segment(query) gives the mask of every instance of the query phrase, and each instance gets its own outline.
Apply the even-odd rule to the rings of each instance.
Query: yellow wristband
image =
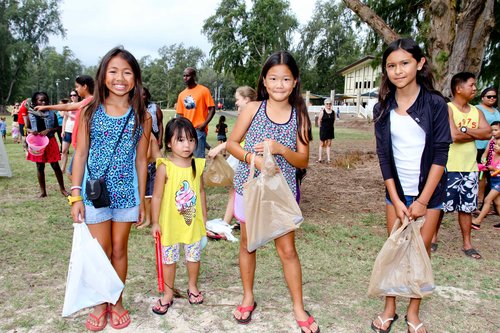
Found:
[[[67,197],[69,205],[71,205],[76,202],[81,201],[83,200],[82,196],[72,196],[70,195]]]

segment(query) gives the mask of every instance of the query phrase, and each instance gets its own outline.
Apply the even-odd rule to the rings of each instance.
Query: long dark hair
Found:
[[[129,102],[134,113],[135,122],[134,127],[134,133],[138,125],[143,125],[145,120],[145,107],[142,95],[143,88],[142,85],[142,78],[139,64],[134,56],[128,51],[119,46],[109,51],[102,59],[96,74],[96,87],[93,100],[89,105],[84,114],[84,118],[88,128],[90,130],[91,121],[94,114],[100,105],[104,103],[106,99],[109,95],[109,91],[105,83],[107,67],[112,58],[119,56],[129,64],[134,75],[134,88],[129,93]]]
[[[301,80],[298,66],[294,58],[289,52],[283,51],[279,51],[272,54],[266,61],[262,69],[258,80],[257,95],[257,100],[261,101],[269,99],[269,95],[263,81],[271,67],[278,65],[286,65],[290,70],[296,82],[296,84],[288,98],[289,104],[297,110],[298,126],[298,135],[299,139],[303,144],[307,144],[312,139],[311,124],[306,105],[301,93]]]
[[[414,59],[419,63],[425,56],[422,50],[413,39],[407,38],[401,38],[403,39],[398,39],[391,43],[389,45],[383,54],[382,61],[382,74],[379,92],[379,100],[382,110],[384,110],[390,97],[395,94],[396,88],[393,83],[389,80],[386,69],[387,59],[391,53],[399,49],[401,49],[411,54]],[[428,91],[443,96],[440,92],[434,89],[434,78],[430,66],[426,60],[421,68],[423,69],[417,71],[416,80],[419,85]]]
[[[93,95],[94,89],[94,80],[91,76],[87,75],[80,75],[76,77],[75,82],[82,86],[87,86],[87,89],[90,94]]]
[[[166,125],[164,133],[165,133],[164,142],[165,152],[171,152],[169,145],[172,141],[172,140],[180,138],[184,133],[187,139],[194,139],[197,147],[198,143],[198,138],[196,130],[191,122],[187,118],[181,117],[171,119]],[[192,158],[191,163],[193,175],[193,178],[196,178],[196,167],[194,158]]]

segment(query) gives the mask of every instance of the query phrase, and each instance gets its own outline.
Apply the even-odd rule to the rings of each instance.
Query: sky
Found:
[[[118,45],[122,45],[138,59],[149,54],[155,59],[158,55],[157,50],[163,46],[183,43],[185,47],[200,47],[207,56],[210,49],[210,45],[205,35],[201,32],[204,20],[215,13],[220,0],[63,0],[60,5],[62,23],[66,31],[66,38],[50,37],[49,45],[55,47],[58,52],[62,52],[63,46],[68,46],[73,52],[76,58],[80,59],[85,66],[97,65],[99,58],[112,48]],[[314,7],[315,0],[289,0],[292,11],[302,26],[311,18]]]

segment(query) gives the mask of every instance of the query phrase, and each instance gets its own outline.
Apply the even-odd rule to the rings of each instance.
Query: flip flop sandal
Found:
[[[190,292],[189,289],[187,290],[188,300],[191,305],[195,305],[202,304],[204,299],[202,293],[196,294]],[[202,296],[202,297],[201,301],[195,302],[197,301],[191,301],[191,297],[198,298],[200,296]]]
[[[438,248],[438,243],[431,243],[431,252],[436,252]]]
[[[129,313],[126,309],[121,315],[115,311],[111,309],[110,312],[110,324],[112,328],[117,329],[122,329],[126,327],[131,323],[131,319],[130,317],[124,322],[120,324],[114,324],[113,321],[113,317],[115,314],[118,318],[118,322],[119,321],[125,316]]]
[[[391,330],[392,326],[397,319],[399,318],[397,314],[395,314],[394,317],[383,320],[380,315],[377,317],[380,322],[382,325],[380,326],[383,326],[386,322],[391,321],[389,326],[385,330],[381,328],[377,328],[372,321],[371,326],[371,327],[375,332],[380,333],[389,333]]]
[[[108,322],[107,319],[108,309],[106,306],[106,310],[103,311],[98,317],[91,313],[90,312],[89,317],[85,323],[85,327],[89,330],[95,332],[103,330],[106,326]],[[99,324],[100,320],[104,315],[104,321],[102,325],[95,325],[93,324],[88,320],[92,317]]]
[[[466,249],[468,250],[462,249],[462,250],[466,256],[470,257],[477,260],[481,259],[483,257],[473,248],[469,249]]]
[[[242,315],[246,312],[249,312],[249,316],[246,318],[245,319],[241,318],[236,318],[233,314],[234,319],[240,324],[246,324],[250,323],[252,319],[252,315],[258,303],[254,302],[253,306],[250,306],[244,307],[240,305],[237,306],[237,311],[241,313]]]
[[[315,321],[314,317],[310,315],[311,314],[307,311],[305,311],[308,316],[308,318],[306,321],[302,321],[296,320],[297,323],[300,328],[301,328],[301,333],[305,333],[304,329],[303,331],[302,328],[302,327],[309,328],[307,329],[311,330],[310,327]],[[317,331],[312,332],[314,333],[320,333],[320,330],[319,325]]]
[[[406,315],[405,317],[405,321],[408,326],[409,326],[408,329],[407,333],[411,333],[410,330],[410,326],[414,331],[414,333],[418,333],[418,330],[424,326],[423,322],[417,325],[415,325],[408,321]]]
[[[167,308],[163,311],[158,310],[154,307],[156,307],[156,305],[152,307],[152,311],[156,314],[160,315],[164,315],[168,312],[169,308],[173,305],[173,299],[169,302],[165,304],[161,303],[161,297],[159,300],[158,298],[159,308],[163,308],[165,307]]]
[[[471,228],[475,230],[480,230],[481,227],[480,224],[471,223]]]

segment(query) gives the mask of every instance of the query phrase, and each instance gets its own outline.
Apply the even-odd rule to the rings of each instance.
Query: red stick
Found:
[[[161,244],[161,237],[159,232],[157,232],[155,236],[156,254],[157,277],[158,283],[158,289],[160,292],[164,292],[164,288],[163,269],[162,259]]]

